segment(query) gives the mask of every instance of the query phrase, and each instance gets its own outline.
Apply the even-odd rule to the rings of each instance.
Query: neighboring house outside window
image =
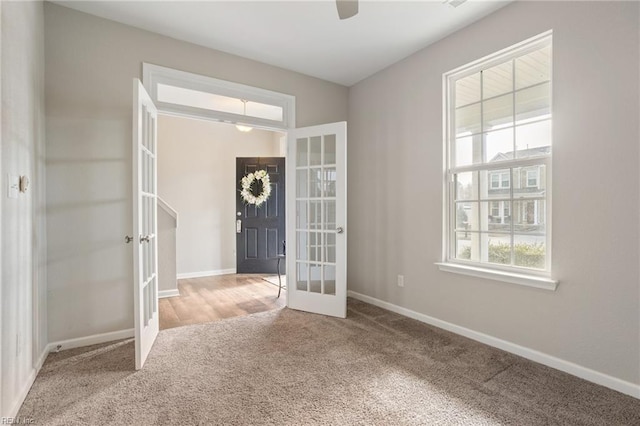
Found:
[[[471,265],[498,271],[538,276],[550,276],[550,212],[551,124],[552,120],[551,99],[551,35],[545,35],[487,59],[445,74],[446,132],[446,204],[444,264]]]
[[[537,187],[538,185],[538,178],[539,170],[536,168],[532,170],[527,170],[527,187]]]
[[[510,184],[510,175],[509,171],[502,171],[498,172],[490,172],[491,187],[492,189],[503,188],[509,188]]]

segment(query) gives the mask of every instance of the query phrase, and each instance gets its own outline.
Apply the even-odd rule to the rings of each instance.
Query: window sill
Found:
[[[555,291],[559,282],[549,278],[501,271],[451,263],[435,263],[441,271],[461,274],[475,277],[500,281],[526,286],[548,290]]]

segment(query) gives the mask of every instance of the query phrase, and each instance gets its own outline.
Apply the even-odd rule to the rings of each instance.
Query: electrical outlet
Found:
[[[404,287],[404,275],[398,275],[397,278],[397,286],[400,287]]]

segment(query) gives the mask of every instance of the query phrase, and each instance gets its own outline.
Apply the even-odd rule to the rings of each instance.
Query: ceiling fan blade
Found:
[[[336,0],[336,4],[339,17],[342,20],[350,18],[354,16],[358,13],[358,0]]]

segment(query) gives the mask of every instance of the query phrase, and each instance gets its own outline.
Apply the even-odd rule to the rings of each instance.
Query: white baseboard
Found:
[[[39,356],[35,366],[33,367],[36,369],[36,373],[40,371],[50,351],[49,345],[47,345]]]
[[[234,269],[227,269],[217,270],[205,271],[186,273],[177,274],[177,279],[182,279],[195,278],[213,276],[223,275],[230,274],[235,274],[237,269],[233,268]]]
[[[170,290],[163,290],[158,292],[158,297],[160,298],[164,298],[180,296],[180,294],[178,289],[172,289]]]
[[[112,341],[127,338],[134,337],[134,329],[127,329],[114,332],[100,334],[79,338],[49,343],[37,359],[33,369],[27,380],[9,410],[7,417],[16,417],[25,399],[45,361],[49,353],[56,350],[60,344],[60,350],[69,349]]]
[[[60,345],[60,350],[64,350],[93,345],[128,338],[134,337],[134,328],[130,329],[121,330],[117,331],[99,334],[78,338],[71,339],[49,343],[47,346],[47,352],[51,352],[57,350]]]
[[[19,411],[22,405],[36,378],[38,370],[34,368],[27,379],[22,388],[11,405],[7,417],[16,418]]]
[[[504,340],[451,323],[369,296],[348,290],[348,296],[362,301],[443,329],[520,356],[553,368],[634,397],[640,399],[640,385],[619,379],[614,377],[565,360]]]

